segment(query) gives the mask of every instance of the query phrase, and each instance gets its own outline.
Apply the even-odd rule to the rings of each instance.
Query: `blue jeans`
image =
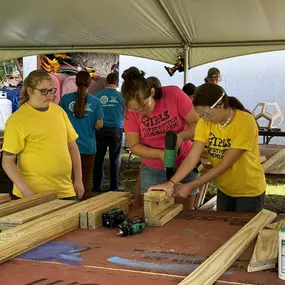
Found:
[[[149,188],[149,187],[153,186],[157,184],[161,184],[167,182],[166,174],[165,170],[162,170],[153,168],[143,165],[141,171],[141,193],[145,193]],[[195,180],[199,177],[199,173],[193,171],[187,175],[181,182],[182,184],[187,183]],[[195,195],[199,193],[199,189],[195,189],[188,195]]]

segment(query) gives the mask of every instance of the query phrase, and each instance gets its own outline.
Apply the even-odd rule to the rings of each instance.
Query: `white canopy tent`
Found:
[[[184,58],[191,67],[217,60],[247,54],[285,49],[285,0],[279,0],[80,0],[56,0],[42,1],[36,0],[14,1],[6,1],[1,1],[0,18],[0,61],[17,57],[56,52],[81,52],[114,53],[142,57],[172,63],[176,61],[176,50],[184,51]]]

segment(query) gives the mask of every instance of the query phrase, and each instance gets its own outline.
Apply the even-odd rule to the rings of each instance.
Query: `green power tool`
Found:
[[[125,236],[133,235],[143,231],[146,227],[146,223],[145,223],[144,219],[141,218],[134,221],[128,220],[128,219],[118,226],[119,230],[119,231],[118,235],[122,237]]]
[[[164,166],[166,170],[166,174],[167,180],[171,179],[175,172],[175,168],[177,153],[176,147],[177,139],[177,134],[173,131],[169,131],[166,133],[165,140],[164,160]]]

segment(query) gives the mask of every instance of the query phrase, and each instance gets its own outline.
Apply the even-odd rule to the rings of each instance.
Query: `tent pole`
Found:
[[[184,85],[187,84],[188,80],[188,76],[189,62],[189,45],[184,45],[183,53],[184,61]]]

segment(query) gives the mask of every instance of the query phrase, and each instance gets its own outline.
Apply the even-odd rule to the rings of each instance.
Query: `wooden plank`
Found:
[[[39,205],[10,215],[0,218],[0,227],[5,226],[9,227],[8,226],[10,225],[11,227],[26,223],[30,221],[48,214],[61,209],[69,206],[73,204],[78,202],[71,200],[54,200],[43,204]]]
[[[280,150],[266,161],[262,164],[264,171],[267,174],[285,174],[285,149],[281,149],[283,150]]]
[[[174,197],[170,197],[166,200],[164,200],[160,202],[156,202],[144,201],[144,214],[146,219],[150,219],[154,217],[169,207],[174,204]]]
[[[8,202],[1,205],[0,206],[0,217],[2,217],[13,213],[33,207],[53,200],[57,199],[57,193],[53,192],[44,192],[46,193],[41,193],[33,195],[34,196],[24,197],[24,198]]]
[[[253,272],[275,268],[275,266],[277,262],[278,248],[278,232],[280,231],[268,229],[264,229],[259,232],[259,233],[253,254],[247,269],[248,272]]]
[[[0,195],[0,204],[11,201],[11,198],[9,194],[3,193],[1,194]]]
[[[222,246],[214,253],[203,263],[187,277],[183,281],[178,284],[183,285],[212,285],[237,259],[246,249],[251,243],[257,235],[261,229],[263,229],[267,224],[271,222],[276,218],[277,214],[273,212],[264,209],[260,212]]]
[[[80,213],[80,227],[84,229],[88,229],[88,212],[109,202],[122,197],[130,198],[130,193],[128,192],[123,192],[109,191],[109,192],[102,194],[88,200],[94,201],[92,200],[93,198],[96,202],[89,204],[89,206],[86,206]]]
[[[93,210],[88,212],[88,228],[91,229],[96,229],[102,226],[102,214],[105,212],[110,210],[114,208],[120,208],[126,215],[129,211],[128,198],[124,197],[122,198],[116,199],[113,201],[104,205]]]
[[[0,264],[10,259],[58,237],[64,234],[79,228],[79,213],[85,208],[93,204],[95,204],[98,198],[96,197],[77,203],[68,207],[42,217],[31,221],[0,233]],[[103,194],[99,196],[106,195]]]
[[[145,219],[147,225],[150,226],[162,226],[164,225],[171,220],[183,210],[183,204],[181,204],[175,203],[162,212],[158,214],[158,215],[151,219]]]
[[[162,190],[153,190],[155,191],[150,191],[145,193],[144,196],[144,201],[156,202],[160,202],[166,199],[166,192]]]
[[[282,227],[284,224],[285,226],[285,220],[283,220],[285,219],[281,220],[277,222],[267,225],[266,228],[275,230],[279,231]]]
[[[212,198],[207,202],[198,209],[200,210],[216,210],[217,196],[215,196]]]
[[[260,160],[261,164],[267,160],[266,157],[267,156],[260,156]]]
[[[200,207],[202,206],[200,205],[203,205],[205,198],[208,189],[209,183],[204,184],[201,188],[200,186],[199,192],[196,196],[195,203],[195,207],[196,209]]]

